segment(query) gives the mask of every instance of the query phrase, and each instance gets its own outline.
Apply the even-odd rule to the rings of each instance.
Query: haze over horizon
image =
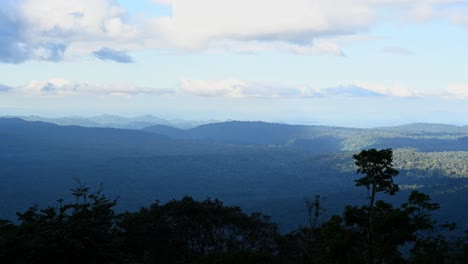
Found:
[[[293,125],[320,126],[324,126],[350,128],[360,128],[367,129],[389,127],[395,127],[415,124],[444,125],[457,126],[459,127],[468,126],[468,123],[433,122],[427,121],[417,121],[419,120],[405,122],[401,119],[390,122],[383,120],[376,122],[361,123],[351,120],[347,121],[343,120],[339,121],[335,120],[324,120],[318,119],[312,120],[290,120],[286,121],[278,119],[265,120],[252,118],[250,119],[188,119],[176,117],[163,117],[151,114],[117,115],[105,113],[85,116],[83,115],[72,115],[68,116],[52,115],[36,115],[32,114],[18,115],[6,115],[0,116],[0,118],[20,118],[29,121],[39,121],[64,125],[75,125],[92,127],[93,122],[100,120],[95,124],[101,127],[105,127],[128,128],[124,125],[141,122],[135,129],[144,128],[146,123],[150,126],[158,124],[170,126],[183,129],[188,129],[207,124],[221,123],[234,121],[237,122],[260,122]],[[91,121],[88,124],[80,122]]]
[[[167,119],[206,120],[260,120],[270,122],[298,123],[355,127],[376,127],[422,122],[467,125],[468,103],[468,51],[468,1],[462,0],[390,0],[294,0],[290,1],[242,0],[235,1],[221,0],[84,0],[62,1],[5,0],[0,7],[0,115],[35,115],[48,117],[89,116],[104,114],[131,116],[150,114]]]

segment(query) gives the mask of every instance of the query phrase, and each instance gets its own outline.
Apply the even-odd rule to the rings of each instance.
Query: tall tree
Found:
[[[399,171],[393,167],[393,152],[391,148],[379,150],[375,149],[364,150],[357,154],[353,155],[357,169],[357,173],[365,175],[365,176],[354,181],[357,187],[362,186],[367,189],[369,202],[368,204],[366,218],[366,226],[365,230],[366,236],[366,242],[368,246],[368,259],[369,263],[374,263],[374,223],[375,199],[378,192],[388,193],[390,195],[395,194],[399,189],[398,185],[394,183],[393,178],[399,174]]]

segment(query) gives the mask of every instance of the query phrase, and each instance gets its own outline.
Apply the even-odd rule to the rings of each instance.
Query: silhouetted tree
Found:
[[[114,213],[113,208],[116,204],[116,200],[111,200],[102,194],[102,187],[97,191],[91,194],[89,188],[79,183],[78,187],[71,190],[76,202],[64,204],[63,200],[59,200],[58,206],[41,209],[37,206],[31,207],[23,213],[17,213],[20,222],[15,241],[21,254],[16,256],[16,263],[112,263],[119,256],[114,249],[113,240]]]
[[[131,249],[134,255],[134,259],[148,263],[227,263],[233,260],[244,263],[269,263],[273,261],[276,248],[276,242],[278,235],[277,226],[269,221],[269,218],[259,213],[254,213],[250,215],[243,213],[239,207],[229,206],[224,206],[221,201],[208,199],[200,202],[196,201],[190,197],[185,197],[180,200],[173,200],[164,205],[154,204],[147,208],[142,209],[137,213],[129,213],[122,215],[119,224],[121,235],[125,241],[123,246]]]
[[[374,263],[374,253],[375,249],[374,236],[374,205],[376,194],[379,192],[387,193],[390,195],[394,195],[399,190],[398,185],[394,184],[393,177],[397,176],[399,173],[393,166],[393,154],[392,149],[384,149],[380,150],[372,149],[364,150],[357,154],[353,155],[357,168],[357,172],[366,175],[363,177],[355,180],[356,186],[364,186],[368,191],[368,196],[369,202],[368,206],[362,208],[366,213],[365,218],[366,222],[364,226],[365,241],[367,245],[368,263]]]

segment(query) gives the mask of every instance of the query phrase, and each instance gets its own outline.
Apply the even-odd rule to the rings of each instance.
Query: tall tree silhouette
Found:
[[[399,189],[398,185],[394,183],[393,178],[399,174],[399,171],[393,168],[393,154],[392,149],[384,149],[380,150],[372,149],[364,150],[357,154],[353,155],[357,169],[357,173],[363,174],[365,176],[354,181],[357,187],[362,186],[368,190],[368,197],[369,201],[367,209],[367,226],[366,230],[367,236],[366,238],[368,246],[368,257],[369,263],[374,263],[374,242],[373,233],[374,223],[375,199],[378,192],[388,193],[390,195],[394,195]]]

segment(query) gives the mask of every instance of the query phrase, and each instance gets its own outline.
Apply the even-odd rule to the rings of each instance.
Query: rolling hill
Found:
[[[353,151],[346,150],[346,146],[372,146],[395,147],[395,161],[402,173],[396,179],[404,189],[401,195],[414,188],[429,192],[442,206],[441,217],[448,216],[466,226],[466,214],[461,214],[453,202],[468,194],[468,168],[465,162],[468,149],[463,134],[454,136],[424,137],[404,136],[394,131],[388,131],[315,126],[296,126],[258,122],[233,122],[205,125],[187,130],[183,130],[161,125],[140,131],[108,128],[89,128],[2,118],[0,122],[0,217],[12,219],[16,211],[20,211],[35,203],[42,204],[65,196],[74,184],[74,177],[94,187],[103,181],[108,194],[119,197],[120,210],[133,209],[152,203],[156,198],[164,201],[190,194],[196,198],[217,197],[229,204],[239,205],[248,211],[261,211],[273,216],[274,220],[281,223],[283,230],[289,230],[306,221],[304,198],[319,194],[325,198],[324,204],[330,214],[340,210],[345,202],[359,203],[363,196],[354,187],[353,180],[355,176],[352,158]]]

